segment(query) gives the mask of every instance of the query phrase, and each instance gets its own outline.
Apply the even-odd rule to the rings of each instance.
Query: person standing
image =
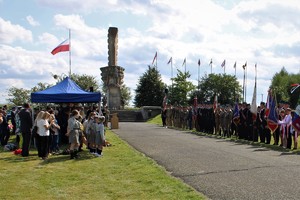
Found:
[[[3,146],[7,145],[8,141],[10,137],[10,133],[8,123],[7,114],[5,109],[4,108],[1,112],[2,116],[2,123],[0,124],[1,130],[1,145]]]
[[[50,151],[53,153],[59,153],[59,134],[60,126],[58,124],[54,114],[51,114],[50,118],[50,122],[52,120],[54,121],[51,126],[51,129],[53,133],[52,138],[52,142],[50,147]]]
[[[11,112],[11,124],[13,125],[12,134],[15,135],[16,133],[16,127],[17,129],[16,120],[16,107],[12,107]],[[16,135],[16,143],[17,147],[19,147],[19,143],[18,139],[19,139]]]
[[[265,102],[261,102],[260,104],[261,110],[260,108],[259,119],[259,123],[260,125],[259,129],[260,143],[265,143],[266,139],[265,131],[264,130],[266,125],[267,127],[267,122],[265,118]]]
[[[105,131],[103,122],[105,121],[105,118],[106,117],[97,115],[96,117],[95,115],[96,123],[94,123],[95,127],[96,135],[95,141],[96,147],[96,151],[94,155],[98,157],[102,156],[103,155],[102,150],[103,152],[103,147],[105,144]]]
[[[42,158],[44,160],[48,158],[49,152],[49,140],[50,132],[49,130],[54,122],[54,120],[51,120],[49,124],[50,116],[51,116],[49,112],[45,112],[40,120],[37,121],[38,132],[38,156]]]
[[[67,134],[65,134],[69,137],[70,151],[70,159],[78,158],[78,150],[80,143],[79,139],[79,135],[81,130],[81,124],[77,119],[79,116],[79,111],[77,110],[73,110],[69,119],[68,122]]]
[[[25,103],[24,102],[23,107],[19,113],[18,113],[20,121],[20,128],[22,135],[23,140],[22,145],[22,156],[25,157],[29,156],[29,149],[31,137],[31,129],[33,125],[32,116],[29,103]]]
[[[167,127],[166,122],[166,116],[167,118],[166,113],[167,112],[165,108],[163,108],[162,107],[161,112],[162,126],[165,127]]]

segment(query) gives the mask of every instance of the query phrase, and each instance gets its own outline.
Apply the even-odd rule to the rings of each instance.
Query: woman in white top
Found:
[[[278,120],[278,124],[280,125],[280,129],[282,133],[282,136],[283,148],[290,148],[291,139],[290,128],[292,122],[291,113],[291,109],[289,108],[285,110],[285,115],[283,119],[284,120]]]
[[[53,121],[52,119],[49,123],[50,115],[50,113],[48,112],[44,112],[41,119],[37,120],[37,122],[38,132],[37,130],[38,135],[37,140],[38,138],[38,156],[42,158],[43,160],[47,159],[49,152],[49,137],[50,133],[49,128],[50,130],[52,123],[53,125]]]

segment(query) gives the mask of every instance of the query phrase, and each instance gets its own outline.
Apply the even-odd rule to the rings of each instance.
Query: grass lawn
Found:
[[[68,155],[51,155],[48,160],[44,161],[37,157],[37,150],[31,149],[29,157],[24,158],[11,152],[5,152],[1,147],[0,154],[0,199],[28,199],[32,200],[37,199],[99,199],[103,200],[108,199],[161,199],[165,200],[172,199],[205,199],[205,196],[199,193],[179,180],[171,176],[161,167],[157,165],[154,161],[133,149],[126,143],[121,140],[118,136],[107,130],[107,138],[113,146],[104,148],[104,156],[100,158],[95,157],[91,155],[85,150],[80,153],[82,158],[75,160],[70,160]]]

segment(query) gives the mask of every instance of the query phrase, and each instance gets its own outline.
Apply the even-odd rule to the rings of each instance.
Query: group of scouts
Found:
[[[164,127],[172,127],[184,129],[194,129],[199,132],[230,138],[234,136],[239,139],[241,139],[268,144],[271,144],[271,138],[273,135],[274,145],[278,145],[284,148],[292,149],[292,141],[294,141],[293,149],[297,149],[297,131],[294,130],[292,126],[292,121],[293,113],[288,103],[279,104],[277,111],[278,115],[277,128],[271,132],[267,122],[267,111],[265,103],[261,102],[257,109],[257,113],[255,114],[250,111],[251,105],[244,102],[237,105],[239,106],[236,109],[230,105],[226,105],[198,104],[197,107],[193,106],[188,107],[167,105],[162,110],[162,121]]]

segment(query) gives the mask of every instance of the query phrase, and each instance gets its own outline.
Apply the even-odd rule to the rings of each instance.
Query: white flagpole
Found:
[[[171,81],[172,83],[171,82],[172,86],[171,84],[172,91],[171,95],[172,93],[172,98],[173,96],[172,92],[173,94],[173,61],[172,60],[173,60],[171,56]]]
[[[71,31],[69,28],[69,79],[71,76],[71,72],[72,74],[71,69]]]
[[[157,61],[158,55],[156,50],[156,70],[158,70]]]

